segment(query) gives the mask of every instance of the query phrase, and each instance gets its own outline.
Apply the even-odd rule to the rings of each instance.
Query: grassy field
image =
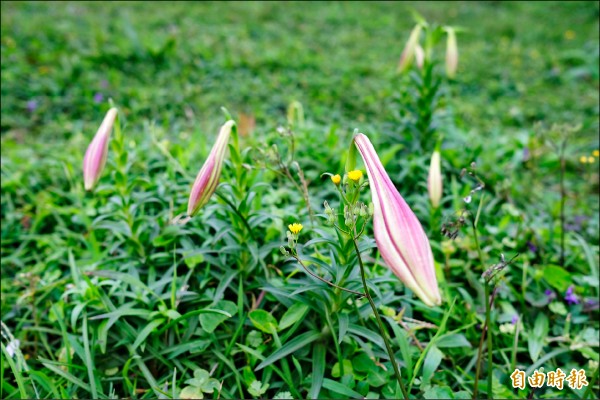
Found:
[[[287,225],[298,222],[304,225],[297,239],[298,256],[314,273],[341,286],[362,291],[359,260],[364,260],[372,298],[381,314],[409,396],[423,398],[598,398],[599,310],[599,7],[597,2],[492,2],[331,2],[97,3],[9,2],[1,3],[1,233],[1,398],[399,398],[403,396],[369,302],[310,277],[296,260],[285,255]],[[355,252],[345,236],[328,224],[324,200],[344,214],[336,186],[322,173],[343,174],[355,128],[369,136],[390,177],[423,226],[431,244],[443,304],[428,307],[384,265],[369,222]],[[398,74],[398,61],[415,22],[414,10],[432,24],[456,26],[459,56],[457,76],[449,80],[444,72],[445,38],[433,49],[432,74],[439,87],[427,101],[424,69]],[[186,213],[189,191],[227,117],[224,106],[238,125],[216,194],[187,224],[172,223]],[[120,111],[105,170],[94,191],[84,191],[82,169],[85,150],[112,103]],[[513,388],[511,375],[517,368],[530,375],[557,371],[584,370],[588,385],[580,388],[550,386]],[[440,140],[444,189],[440,208],[431,206],[426,181],[434,144]],[[373,184],[356,197],[368,204]],[[498,274],[488,283],[485,279],[490,268]]]

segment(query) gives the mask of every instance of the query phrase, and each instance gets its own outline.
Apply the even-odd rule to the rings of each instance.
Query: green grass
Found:
[[[598,380],[590,390],[511,388],[512,371],[585,369],[590,385],[597,373],[599,331],[598,298],[598,161],[584,165],[578,160],[598,149],[599,81],[599,10],[597,2],[307,3],[71,3],[5,2],[1,3],[2,104],[1,283],[2,347],[1,398],[180,397],[182,392],[209,398],[258,398],[287,394],[297,398],[400,397],[386,350],[366,299],[357,300],[314,279],[280,253],[288,223],[301,222],[300,251],[312,270],[355,291],[361,289],[356,256],[323,221],[323,200],[339,208],[336,190],[324,172],[341,173],[354,128],[369,135],[398,188],[423,225],[431,241],[444,300],[442,307],[425,307],[381,262],[370,225],[360,243],[373,295],[388,330],[405,383],[414,397],[459,398],[473,394],[478,349],[485,317],[483,270],[519,254],[500,276],[491,315],[493,398],[598,398]],[[412,8],[431,22],[460,26],[458,78],[444,81],[435,132],[443,134],[444,201],[440,212],[432,211],[425,186],[431,151],[415,151],[413,79],[395,73],[399,57],[413,25]],[[190,186],[225,119],[220,107],[228,108],[240,129],[240,160],[228,158],[218,192],[194,219],[183,226],[169,223],[186,210]],[[81,170],[83,155],[109,105],[109,97],[119,109],[123,141],[114,133],[106,169],[95,192],[84,193]],[[561,140],[554,123],[580,125],[578,132],[569,134],[565,154],[565,261],[560,260],[560,157],[553,145]],[[263,167],[274,144],[285,159],[292,156],[303,172],[316,222],[311,223],[296,166],[288,164],[292,180]],[[482,198],[477,234],[483,251],[480,259],[472,231],[465,226],[454,241],[439,233],[466,206],[475,214]],[[295,100],[303,106],[306,123],[293,122],[294,152],[276,127],[288,125],[287,108]],[[473,161],[486,186],[468,205],[463,201],[476,182],[458,177]],[[486,341],[478,396],[489,396]],[[571,285],[581,303],[571,306],[563,297]],[[443,70],[443,44],[435,49],[437,68]],[[20,350],[9,356],[17,338]]]

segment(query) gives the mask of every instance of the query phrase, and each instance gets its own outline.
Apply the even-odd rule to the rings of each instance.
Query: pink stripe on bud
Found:
[[[198,174],[192,187],[188,203],[188,208],[187,212],[188,216],[193,216],[207,203],[212,195],[215,191],[218,185],[222,167],[225,156],[230,135],[232,128],[236,123],[232,120],[228,120],[221,128],[217,140],[204,164]]]
[[[118,111],[116,108],[111,108],[107,113],[102,123],[92,141],[88,147],[83,160],[83,170],[85,190],[92,190],[98,181],[104,168],[106,162],[108,151],[108,145],[111,133]]]
[[[420,298],[427,306],[441,305],[441,297],[436,278],[432,251],[427,237],[418,219],[396,189],[381,163],[377,154],[367,136],[363,134],[357,134],[354,139],[356,146],[362,157],[366,167],[370,185],[374,211],[373,215],[375,240],[382,256],[388,266],[398,278]]]

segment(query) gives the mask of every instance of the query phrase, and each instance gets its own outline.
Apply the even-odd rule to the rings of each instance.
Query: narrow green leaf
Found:
[[[124,282],[147,291],[155,297],[159,299],[161,298],[146,285],[132,275],[116,271],[104,270],[100,270],[98,271],[92,271],[88,273],[92,275],[103,277],[115,280]]]
[[[311,386],[308,393],[308,398],[313,399],[317,399],[323,383],[325,368],[325,358],[326,352],[325,345],[319,342],[314,345],[313,350],[313,354],[312,379]]]
[[[165,319],[161,318],[152,321],[139,333],[137,337],[130,350],[132,352],[134,352],[141,343],[159,326],[165,322]]]
[[[84,360],[88,374],[92,397],[95,399],[99,397],[96,385],[95,374],[94,375],[95,368],[90,349],[88,330],[88,324],[87,313],[84,312],[82,324],[82,333],[84,348],[84,352],[85,356]]]
[[[348,314],[342,313],[338,313],[338,343],[341,343],[346,334],[347,330],[348,330],[349,322]]]
[[[310,331],[302,334],[293,339],[289,342],[284,345],[279,349],[269,356],[255,368],[255,372],[281,359],[291,353],[307,345],[320,338],[321,334],[316,331]]]
[[[59,364],[47,359],[39,358],[38,360],[47,368],[57,374],[61,376],[70,382],[91,393],[91,389],[89,385],[82,381],[78,378],[67,372],[62,370],[59,365]]]
[[[7,361],[12,371],[18,386],[22,399],[25,399],[29,397],[26,391],[24,382],[21,373],[17,369],[17,367],[12,358],[8,353],[4,344],[4,343],[0,342],[2,353],[4,357]]]
[[[346,397],[351,398],[359,398],[359,399],[364,397],[359,393],[347,387],[347,386],[329,379],[325,378],[323,382],[323,387],[331,391]]]

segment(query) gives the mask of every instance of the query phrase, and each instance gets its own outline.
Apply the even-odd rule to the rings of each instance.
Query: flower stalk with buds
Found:
[[[414,27],[404,48],[399,61],[398,68],[398,72],[402,73],[406,71],[410,66],[412,62],[413,57],[415,53],[415,50],[418,45],[422,27],[421,27],[420,23]]]

